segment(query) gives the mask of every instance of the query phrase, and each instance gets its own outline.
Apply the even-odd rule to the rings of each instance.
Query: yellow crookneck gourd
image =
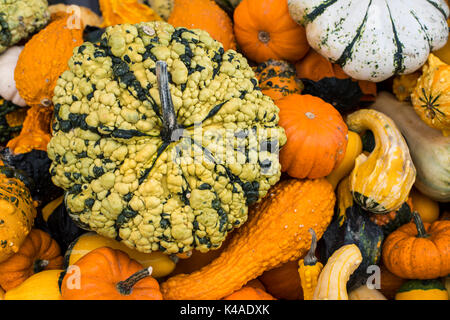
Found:
[[[6,300],[61,300],[61,294],[59,288],[58,282],[60,277],[63,270],[45,270],[35,274],[28,278],[18,286],[12,289],[7,291],[3,298]]]
[[[340,181],[351,172],[354,167],[355,160],[362,152],[362,141],[360,135],[352,131],[348,131],[348,141],[346,151],[343,160],[326,178],[333,186],[335,189]]]
[[[319,276],[317,287],[315,288],[313,300],[349,300],[347,289],[347,283],[351,275],[358,267],[362,261],[362,256],[358,247],[354,244],[351,244],[343,246],[334,252],[327,262]]]
[[[356,202],[368,211],[376,213],[386,213],[397,210],[407,199],[409,193],[415,181],[416,175],[416,171],[410,155],[408,147],[401,133],[391,118],[380,112],[373,110],[365,109],[361,109],[349,115],[346,122],[350,130],[356,131],[361,134],[368,130],[372,130],[375,140],[375,145],[374,149],[368,156],[363,153],[358,156],[355,161],[355,165],[350,175],[350,189]]]
[[[303,290],[304,300],[313,300],[314,292],[317,285],[318,278],[324,266],[316,259],[315,252],[317,245],[317,238],[315,233],[313,229],[307,230],[311,233],[312,237],[311,246],[309,251],[303,259],[299,260],[299,267],[298,271],[300,276],[301,283]]]

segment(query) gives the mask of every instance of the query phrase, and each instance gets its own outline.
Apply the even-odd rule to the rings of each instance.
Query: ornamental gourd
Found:
[[[435,201],[426,196],[419,191],[417,189],[413,188],[410,194],[412,199],[412,203],[414,210],[418,212],[423,222],[431,223],[439,219],[440,211],[439,204]]]
[[[275,298],[263,290],[262,289],[246,286],[244,286],[244,287],[236,291],[230,295],[222,299],[223,300],[276,300]]]
[[[293,260],[285,263],[280,266],[270,270],[266,271],[260,276],[258,278],[264,286],[265,290],[273,296],[278,299],[289,300],[303,300],[303,292],[301,282],[298,271],[299,265],[297,260]]]
[[[23,49],[23,46],[13,46],[0,55],[0,96],[4,99],[13,103],[21,107],[25,107],[26,103],[19,94],[17,90],[16,85],[14,78],[14,72],[19,56]]]
[[[58,78],[67,68],[67,61],[71,57],[73,49],[83,42],[83,33],[84,27],[82,23],[78,26],[71,27],[67,22],[68,15],[63,15],[54,20],[45,28],[35,35],[26,43],[24,48],[19,57],[15,70],[15,78],[17,90],[21,96],[29,106],[41,106],[50,107],[53,95],[53,91]],[[58,47],[58,51],[53,49]]]
[[[9,290],[5,295],[5,300],[61,300],[61,295],[58,283],[63,270],[47,270],[34,274],[28,278],[18,286],[14,288]]]
[[[241,226],[247,219],[247,206],[261,199],[281,175],[277,151],[286,141],[284,130],[278,126],[278,109],[271,99],[260,92],[253,72],[244,57],[232,50],[226,51],[204,31],[175,28],[166,22],[152,22],[133,25],[125,24],[111,27],[105,31],[99,44],[86,42],[77,49],[69,62],[69,69],[58,80],[54,95],[55,117],[52,138],[48,146],[48,154],[53,162],[50,169],[54,184],[66,190],[66,205],[69,213],[79,225],[107,237],[121,240],[124,244],[141,252],[162,251],[170,254],[188,252],[195,248],[203,252],[219,248],[228,232]]]
[[[212,38],[222,43],[225,51],[231,49],[236,50],[236,42],[233,30],[233,24],[231,19],[213,0],[176,0],[172,11],[168,19],[168,22],[175,27],[183,27],[191,29],[201,29],[209,33]]]
[[[360,286],[360,287],[349,292],[349,300],[387,300],[386,298],[381,292],[374,288],[370,288],[366,285],[365,285]]]
[[[282,181],[273,187],[263,201],[253,206],[249,215],[249,221],[242,227],[233,232],[230,242],[220,256],[202,269],[190,274],[181,274],[170,278],[162,284],[161,289],[165,300],[213,300],[220,299],[239,289],[249,281],[256,278],[265,271],[272,269],[289,261],[297,260],[309,250],[311,241],[311,236],[307,230],[313,227],[319,240],[331,220],[335,199],[332,187],[325,179],[307,180],[296,180],[292,179]]]
[[[243,0],[236,8],[234,12],[234,31],[238,45],[247,58],[260,64],[261,63],[270,59],[283,60],[294,62],[305,56],[310,48],[306,40],[305,29],[295,23],[289,15],[286,1],[272,0]]]
[[[449,16],[449,8],[444,0],[407,2],[399,1],[375,1],[371,0],[350,2],[343,0],[288,0],[289,11],[292,18],[305,27],[308,41],[312,48],[331,61],[340,65],[347,74],[353,78],[377,82],[385,80],[395,74],[405,74],[414,72],[424,64],[430,52],[444,46],[447,41],[449,32],[446,20]]]
[[[175,0],[139,0],[145,4],[150,6],[158,15],[166,21],[169,17],[172,11],[174,6]]]
[[[38,229],[33,229],[28,235],[24,242],[20,246],[19,251],[0,264],[0,286],[7,291],[16,287],[22,283],[28,278],[34,274],[45,270],[62,269],[63,260],[59,246],[48,234]]]
[[[375,148],[368,156],[361,154],[355,159],[355,166],[350,175],[350,188],[356,202],[368,211],[376,213],[386,213],[398,209],[407,199],[409,193],[414,183],[416,175],[416,170],[412,161],[407,144],[392,119],[380,112],[367,109],[363,109],[350,114],[347,118],[346,122],[350,130],[357,132],[361,134],[368,130],[372,132],[375,138]]]
[[[411,280],[404,283],[399,289],[395,296],[395,300],[445,300],[449,301],[449,295],[444,285],[441,280],[435,279],[430,280]]]
[[[72,24],[75,26],[82,21],[85,26],[91,26],[100,27],[103,21],[101,17],[100,17],[94,12],[88,8],[83,6],[79,6],[71,4],[72,5],[68,5],[61,3],[56,4],[52,5],[48,8],[53,20],[57,15],[62,15],[69,14],[70,16],[66,18],[67,22]]]
[[[443,62],[431,53],[425,66],[424,64],[422,75],[418,80],[415,88],[411,95],[411,100],[415,111],[426,124],[433,128],[440,130],[444,136],[450,136],[450,65]]]
[[[141,3],[137,0],[99,0],[99,4],[103,19],[102,27],[104,28],[120,24],[125,24],[127,23],[132,24],[136,23],[154,21],[158,21],[163,20],[154,10],[147,6]]]
[[[48,4],[47,0],[21,0],[7,1],[3,0],[0,4],[0,23],[2,31],[0,42],[0,54],[10,47],[29,37],[29,36],[43,28],[48,22],[50,18],[50,14],[48,11]]]
[[[283,172],[287,172],[291,177],[303,179],[304,178],[312,179],[324,177],[331,173],[340,163],[344,157],[348,141],[347,135],[348,131],[347,126],[338,111],[331,105],[325,102],[320,98],[309,95],[293,94],[275,102],[280,109],[280,119],[279,123],[285,130],[288,140],[285,146],[281,149],[280,156],[280,161]]]
[[[421,71],[417,71],[410,74],[403,75],[399,75],[395,77],[394,76],[392,90],[394,94],[399,101],[411,101],[411,95],[416,87],[417,86],[417,82],[421,75]]]
[[[450,201],[450,169],[450,137],[444,137],[438,130],[431,128],[422,121],[409,103],[402,103],[396,100],[394,96],[386,92],[380,92],[376,102],[370,107],[385,114],[394,120],[397,126],[407,141],[414,165],[417,169],[417,176],[414,186],[425,195],[436,201],[442,202],[446,202]]]
[[[304,300],[313,300],[315,289],[317,285],[318,278],[324,266],[318,260],[315,255],[317,241],[315,233],[313,229],[308,229],[312,236],[312,240],[310,249],[304,258],[299,260],[299,268],[298,270],[302,285],[303,293]]]
[[[19,135],[19,134],[22,129],[23,123],[25,119],[27,112],[28,108],[23,108],[9,101],[0,98],[0,143],[4,144],[13,138]]]

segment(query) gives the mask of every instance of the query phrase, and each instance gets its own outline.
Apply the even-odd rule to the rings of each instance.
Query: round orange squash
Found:
[[[227,13],[223,10],[212,0],[176,0],[172,11],[167,22],[176,27],[184,27],[190,29],[201,29],[207,31],[212,38],[222,43],[225,51],[231,49],[236,50],[236,43],[233,31],[233,25],[231,20]]]
[[[290,300],[303,300],[303,291],[300,278],[298,275],[298,261],[290,261],[277,268],[264,272],[258,279],[260,280],[266,289],[266,291],[275,297],[279,299]]]
[[[299,25],[290,17],[286,0],[243,0],[236,8],[234,12],[234,30],[237,42],[246,57],[258,63],[261,63],[270,59],[283,60],[294,62],[299,60],[305,56],[310,48],[307,41],[305,29]]]
[[[302,179],[305,178],[312,179],[324,177],[330,174],[343,158],[346,150],[348,139],[348,128],[339,112],[330,104],[326,103],[320,98],[309,95],[292,94],[283,99],[277,101],[276,103],[280,110],[279,115],[279,125],[285,129],[287,138],[287,142],[280,152],[280,161],[283,172],[287,172],[289,176]]]
[[[395,297],[395,295],[400,287],[406,282],[406,280],[399,277],[390,272],[384,265],[380,265],[380,287],[379,291],[388,299],[393,300]]]

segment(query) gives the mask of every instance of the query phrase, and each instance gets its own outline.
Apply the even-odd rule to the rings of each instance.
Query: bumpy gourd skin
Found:
[[[222,45],[214,40],[204,31],[175,28],[167,23],[158,21],[133,25],[125,24],[107,28],[99,44],[85,43],[76,50],[69,62],[69,70],[62,74],[54,91],[55,121],[53,127],[53,137],[48,146],[48,154],[53,163],[50,169],[55,184],[67,190],[66,205],[71,215],[79,224],[104,236],[120,240],[128,246],[143,252],[159,250],[169,253],[183,253],[195,248],[203,252],[219,247],[229,231],[242,225],[247,219],[247,206],[263,197],[269,188],[279,180],[280,170],[276,149],[284,145],[286,141],[284,130],[278,126],[278,109],[269,97],[264,96],[258,89],[254,74],[244,57],[233,50],[224,52]],[[155,67],[158,60],[166,61],[170,75],[170,90],[178,125],[184,129],[182,138],[175,137],[173,142],[162,132],[163,124],[160,99]],[[227,155],[220,151],[232,144],[231,154]],[[235,136],[234,145],[228,141],[227,132]],[[201,124],[201,129],[193,124]]]
[[[50,14],[48,11],[48,5],[47,0],[0,0],[0,53],[4,52],[7,48],[12,46],[28,36],[44,27],[48,22],[50,18]]]

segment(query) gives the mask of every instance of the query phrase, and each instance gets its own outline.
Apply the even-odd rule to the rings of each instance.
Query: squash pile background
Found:
[[[0,300],[164,300],[449,300],[450,290],[450,46],[445,21],[449,16],[448,2],[435,0],[432,19],[401,2],[399,13],[407,9],[422,26],[407,42],[406,33],[398,35],[394,26],[413,22],[391,14],[393,46],[374,52],[366,41],[381,36],[372,29],[330,31],[329,22],[340,16],[351,21],[344,11],[336,9],[340,1],[322,1],[294,0],[92,0],[94,10],[45,0],[0,0]],[[207,147],[196,144],[212,161],[189,166],[173,162],[172,153],[195,158],[180,147],[184,143],[195,145],[198,133],[191,129],[197,124],[221,130],[230,129],[245,138],[252,132],[267,133],[262,140],[235,142],[234,151],[248,162],[250,152],[257,152],[258,164],[222,166],[213,159],[221,143],[216,136],[206,138]],[[165,115],[159,109],[169,94],[179,126],[189,132],[178,142],[165,137]],[[163,91],[157,77],[158,60],[167,61],[169,90]],[[362,11],[363,24],[372,25],[374,6],[389,13],[389,8],[375,3]],[[337,41],[361,32],[337,58]],[[415,60],[401,60],[401,53],[418,51]],[[372,289],[374,271],[380,273],[380,286]],[[370,72],[375,60],[380,61],[380,70]],[[433,34],[434,39],[419,38],[422,33]],[[274,145],[280,154],[267,152]],[[72,277],[81,269],[81,279]]]

